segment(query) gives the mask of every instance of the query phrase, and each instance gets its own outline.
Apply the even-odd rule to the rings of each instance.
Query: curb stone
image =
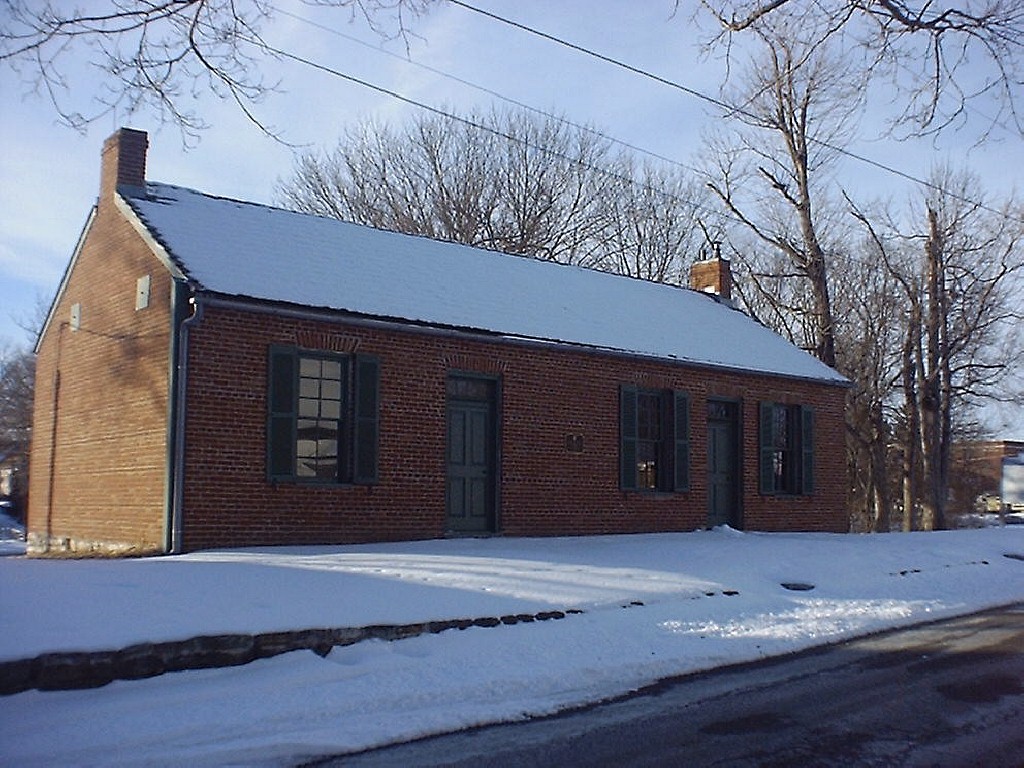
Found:
[[[577,608],[564,611],[547,611],[535,614],[521,614],[396,625],[374,625],[363,627],[320,628],[253,634],[234,634],[199,636],[180,641],[135,644],[121,649],[86,652],[49,652],[30,658],[0,662],[0,695],[11,695],[30,690],[50,691],[98,688],[116,680],[135,680],[155,677],[170,672],[236,666],[298,650],[310,650],[325,658],[334,647],[342,647],[373,639],[393,641],[469,627],[493,627],[540,621],[558,620],[584,613]]]

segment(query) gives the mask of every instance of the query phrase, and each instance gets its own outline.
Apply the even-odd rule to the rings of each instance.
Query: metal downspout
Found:
[[[194,294],[188,299],[193,313],[178,325],[177,363],[174,399],[174,433],[170,535],[169,554],[179,554],[182,550],[184,486],[185,429],[187,406],[188,340],[190,327],[201,319],[202,307]]]
[[[50,553],[52,538],[52,525],[54,510],[55,477],[56,469],[56,457],[58,441],[58,427],[61,381],[61,354],[65,328],[69,326],[67,322],[63,322],[58,326],[56,348],[56,359],[53,379],[52,416],[51,430],[49,438],[49,462],[47,484],[47,496],[45,532],[45,540],[43,544],[43,553]]]

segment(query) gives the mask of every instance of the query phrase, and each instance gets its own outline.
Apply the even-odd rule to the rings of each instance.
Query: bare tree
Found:
[[[689,278],[686,271],[689,261],[706,251],[706,238],[700,228],[700,217],[708,215],[703,202],[707,193],[690,174],[684,174],[677,168],[644,164],[638,165],[627,159],[620,160],[619,175],[624,179],[603,201],[602,207],[606,224],[600,243],[601,258],[595,265],[603,270],[647,280],[685,285]]]
[[[718,30],[709,45],[730,55],[742,38],[784,20],[799,20],[821,44],[836,38],[859,71],[899,94],[892,126],[906,134],[932,134],[967,121],[969,107],[982,108],[973,115],[1019,135],[1024,134],[1020,100],[1024,71],[1024,4],[1016,0],[962,0],[955,4],[911,3],[900,0],[823,0],[811,3],[794,0],[702,0],[701,6],[715,21]]]
[[[277,54],[261,38],[261,30],[275,12],[273,0],[92,0],[84,9],[70,4],[36,0],[5,0],[0,18],[0,62],[18,71],[29,86],[49,99],[62,121],[78,129],[107,114],[127,115],[150,109],[164,121],[178,125],[186,139],[192,139],[208,124],[189,106],[197,94],[207,92],[235,102],[245,115],[267,133],[277,135],[272,127],[264,124],[253,109],[278,84],[265,78],[261,66]],[[364,18],[375,31],[387,36],[407,36],[407,20],[424,12],[432,0],[304,0],[308,5],[333,7]],[[94,97],[95,111],[85,115],[69,107],[75,52],[84,52],[90,63],[105,75]]]
[[[31,437],[35,363],[34,356],[27,350],[4,346],[0,350],[0,460],[13,466],[12,487],[6,491],[14,498],[16,511],[23,515],[27,493],[28,454]]]
[[[711,138],[708,155],[717,165],[710,173],[710,187],[755,243],[732,246],[764,300],[779,321],[797,322],[809,341],[808,348],[824,363],[835,366],[835,329],[829,282],[828,232],[832,213],[827,204],[827,173],[836,156],[836,148],[850,139],[864,94],[859,81],[838,50],[816,41],[816,37],[783,24],[759,30],[760,52],[748,61],[730,101],[747,104],[731,131]],[[780,287],[795,280],[800,287],[783,292]],[[795,342],[799,337],[791,325],[786,330]]]
[[[556,118],[499,111],[462,118],[423,114],[398,130],[368,122],[347,131],[332,152],[300,155],[291,178],[278,186],[280,200],[297,210],[562,263],[582,265],[668,283],[682,281],[683,261],[697,250],[696,212],[700,193],[691,179],[674,169],[664,169],[637,162],[628,151],[614,151],[611,143],[592,130],[574,127]]]
[[[262,65],[283,53],[266,44],[260,34],[275,12],[274,0],[92,0],[85,9],[48,0],[5,0],[0,18],[0,62],[20,71],[25,81],[51,101],[63,121],[79,128],[110,112],[122,115],[146,108],[180,127],[188,139],[207,125],[189,105],[195,95],[206,92],[234,101],[250,119],[271,135],[275,130],[261,122],[254,108],[278,83],[264,78]],[[710,44],[732,54],[745,36],[787,16],[816,31],[818,42],[840,39],[847,55],[857,59],[862,72],[899,87],[901,108],[895,122],[919,132],[932,132],[966,120],[968,105],[989,105],[991,125],[1001,125],[1019,134],[1024,131],[1018,106],[1024,71],[1024,8],[1018,0],[963,0],[955,6],[913,5],[902,0],[820,0],[810,3],[787,0],[701,0],[719,30]],[[303,0],[307,5],[336,8],[353,18],[358,16],[383,37],[409,39],[411,22],[438,4],[438,0]],[[69,80],[76,51],[86,53],[90,65],[105,73],[95,97],[96,111],[84,115],[70,107]]]
[[[894,454],[890,449],[896,439],[894,409],[898,384],[899,356],[892,352],[900,347],[904,302],[892,274],[881,266],[877,246],[869,239],[850,248],[843,259],[834,263],[832,272],[837,290],[835,300],[837,324],[837,367],[853,381],[846,411],[848,464],[848,473],[851,484],[850,511],[856,529],[883,532],[890,531],[896,502],[891,476],[898,474],[892,464]]]
[[[890,355],[899,365],[894,382],[902,393],[894,430],[902,446],[903,528],[943,528],[946,524],[946,504],[950,482],[950,454],[956,435],[975,431],[974,414],[978,406],[989,400],[1009,399],[1024,403],[1024,392],[1012,390],[1014,373],[1024,361],[1024,341],[1019,330],[1024,311],[1021,285],[1024,274],[1024,229],[1015,202],[1009,201],[994,213],[991,207],[965,201],[982,198],[977,179],[942,168],[933,175],[933,188],[916,212],[916,228],[890,217],[877,224],[859,209],[854,212],[869,234],[881,267],[894,279],[904,308],[900,320],[901,343],[892,345]]]
[[[251,106],[269,90],[255,63],[265,54],[260,50],[259,26],[270,15],[271,4],[257,0],[241,4],[226,0],[166,0],[155,2],[121,2],[114,0],[91,4],[88,11],[22,0],[10,0],[0,23],[0,60],[20,72],[25,80],[50,100],[63,121],[79,129],[107,113],[129,114],[151,108],[164,119],[176,123],[190,135],[207,126],[197,114],[184,106],[192,93],[207,91],[233,99],[252,117]],[[97,111],[87,115],[69,108],[69,53],[80,48],[87,49],[89,61],[106,75],[96,96]]]
[[[434,117],[425,117],[400,134],[385,126],[369,122],[347,130],[333,152],[307,152],[297,159],[291,179],[278,185],[278,196],[295,210],[342,219],[377,227],[470,244],[482,244],[490,238],[486,225],[496,204],[493,192],[485,194],[484,181],[490,177],[493,160],[492,133],[480,132],[475,142],[463,142],[460,138],[467,125]]]

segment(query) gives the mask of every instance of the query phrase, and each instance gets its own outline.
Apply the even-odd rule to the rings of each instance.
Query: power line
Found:
[[[527,25],[474,6],[460,0],[446,0],[452,4],[577,52],[604,62],[678,91],[715,106],[725,111],[725,117],[732,117],[738,114],[757,121],[759,117],[743,107],[738,107],[672,80]],[[938,185],[826,141],[808,135],[806,140],[862,163],[936,191],[994,214],[1024,222],[1024,218],[1018,217],[944,188]]]
[[[611,178],[649,191],[668,199],[691,206],[695,211],[703,211],[717,218],[742,223],[739,219],[719,209],[688,199],[606,168],[583,161],[539,144],[534,144],[524,139],[468,118],[457,115],[435,106],[418,101],[395,91],[276,47],[263,40],[245,37],[238,38],[276,55],[377,92],[412,106],[525,146]]]
[[[263,40],[242,38],[247,42],[294,61],[386,95],[402,102],[537,150],[604,175],[647,190],[666,198],[689,205],[696,211],[703,211],[719,219],[742,223],[739,219],[725,211],[683,197],[600,166],[593,165],[488,126],[405,96],[397,92],[275,47]],[[286,11],[280,11],[290,17],[423,69],[481,91],[522,108],[695,173],[701,172],[683,163],[620,140],[599,131],[510,98],[492,90],[437,69],[388,52],[325,26]],[[731,114],[744,114],[756,119],[753,114],[670,80],[519,23],[476,8],[458,0],[448,0],[457,5],[607,62],[719,106]],[[842,154],[1002,217],[1024,222],[1024,218],[994,208],[907,173],[820,140],[808,137],[812,141]]]
[[[278,13],[381,54],[473,89],[507,103],[593,135],[641,154],[698,174],[702,173],[695,168],[682,162],[617,138],[590,126],[584,125],[510,97],[499,92],[445,71],[378,47],[356,37],[285,10],[277,9]]]

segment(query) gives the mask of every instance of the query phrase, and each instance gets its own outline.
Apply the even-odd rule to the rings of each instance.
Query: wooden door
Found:
[[[726,524],[739,529],[742,524],[739,502],[739,482],[738,427],[735,404],[711,401],[708,411],[707,433],[708,495],[708,527]]]
[[[449,396],[447,411],[447,468],[446,513],[448,530],[457,533],[488,533],[496,531],[495,499],[496,465],[496,439],[494,389],[493,382],[486,382],[489,386],[475,390],[484,393],[483,399],[475,400],[456,399]]]

